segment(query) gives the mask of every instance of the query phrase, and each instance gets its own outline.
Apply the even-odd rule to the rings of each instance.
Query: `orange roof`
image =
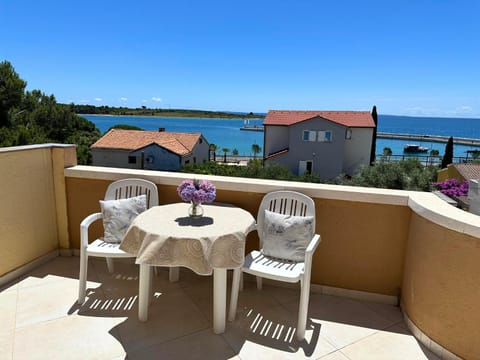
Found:
[[[374,121],[370,112],[366,111],[301,111],[279,110],[270,110],[264,120],[264,125],[283,125],[288,126],[307,120],[317,117],[320,117],[347,127],[375,127]]]
[[[191,152],[201,135],[201,133],[185,133],[167,132],[145,131],[134,130],[112,129],[103,136],[91,146],[92,148],[115,149],[129,150],[133,151],[154,143],[167,149],[179,155],[185,155]]]
[[[479,179],[480,177],[480,164],[474,164],[468,163],[462,164],[456,163],[452,165],[457,169],[460,174],[465,180],[474,179]]]

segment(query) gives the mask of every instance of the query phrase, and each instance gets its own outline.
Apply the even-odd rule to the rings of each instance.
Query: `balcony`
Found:
[[[252,280],[246,277],[245,290],[240,294],[237,320],[228,323],[225,334],[215,335],[212,330],[212,280],[182,268],[179,283],[170,283],[165,268],[153,280],[154,297],[148,322],[142,323],[137,320],[138,267],[130,261],[117,261],[115,275],[108,274],[104,260],[91,260],[89,267],[88,300],[83,306],[77,306],[79,224],[85,215],[98,210],[98,203],[110,182],[123,177],[143,177],[158,184],[161,204],[179,201],[174,188],[187,174],[75,166],[75,148],[71,146],[47,145],[0,149],[1,179],[3,200],[0,206],[2,261],[0,265],[0,318],[3,324],[0,333],[0,358],[11,359],[81,359],[206,358],[217,359],[284,358],[361,359],[479,359],[480,287],[480,225],[477,217],[450,206],[432,194],[411,192],[235,178],[208,177],[217,187],[217,201],[233,203],[255,214],[264,193],[279,189],[298,190],[314,198],[317,212],[317,232],[323,236],[314,258],[307,336],[304,342],[296,342],[294,335],[299,292],[296,287],[282,287],[270,281],[262,291],[257,291]],[[247,249],[254,248],[258,239],[252,233],[247,242]],[[97,235],[102,234],[99,226],[91,230]]]

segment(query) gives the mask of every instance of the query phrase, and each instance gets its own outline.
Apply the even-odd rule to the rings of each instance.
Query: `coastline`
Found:
[[[245,117],[223,117],[225,118],[215,116],[215,117],[188,116],[176,116],[168,115],[170,116],[162,115],[140,115],[126,114],[122,115],[110,114],[83,114],[77,113],[76,115],[80,116],[105,117],[121,117],[144,118],[148,118],[173,119],[194,120],[198,119],[199,120],[205,119],[212,120],[236,120],[236,121],[245,119]],[[264,120],[264,118],[258,117],[249,117],[248,120]]]

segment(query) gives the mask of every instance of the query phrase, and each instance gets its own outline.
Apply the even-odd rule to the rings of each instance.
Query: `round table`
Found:
[[[213,320],[215,333],[221,333],[225,330],[226,296],[226,270],[238,268],[242,266],[244,259],[245,240],[248,233],[255,228],[255,220],[249,212],[235,206],[223,204],[203,205],[204,215],[198,218],[188,217],[188,203],[177,203],[167,205],[152,207],[135,218],[126,233],[119,248],[136,256],[136,263],[140,264],[139,307],[139,319],[145,322],[148,318],[148,309],[150,286],[151,266],[186,267],[201,275],[214,275],[214,289]],[[178,271],[175,276],[171,274],[170,281],[178,280]]]

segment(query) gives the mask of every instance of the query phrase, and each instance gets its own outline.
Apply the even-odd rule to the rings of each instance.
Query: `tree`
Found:
[[[91,164],[91,151],[90,146],[100,137],[100,133],[93,122],[87,120],[75,114],[73,104],[66,105],[58,104],[54,95],[47,95],[38,90],[24,91],[26,84],[17,74],[10,63],[5,61],[0,63],[0,146],[13,146],[46,143],[72,143],[77,145],[77,159],[79,164]]]
[[[215,163],[216,159],[216,152],[217,148],[216,144],[213,143],[209,145],[209,162],[210,160],[210,153],[213,152],[213,160]]]
[[[116,124],[108,129],[107,132],[111,130],[111,129],[115,129],[132,130],[143,130],[143,129],[139,127],[134,125],[122,124]]]
[[[222,152],[224,152],[224,163],[228,162],[226,161],[227,153],[231,150],[227,148],[226,148],[222,148]]]
[[[392,154],[392,149],[389,147],[384,147],[383,151],[383,155],[386,157],[390,157]]]
[[[261,147],[257,144],[252,144],[252,148],[251,149],[254,155],[254,158],[256,158],[256,155],[260,153],[262,151]]]
[[[370,158],[370,164],[372,164],[375,162],[376,152],[376,147],[377,131],[378,117],[376,107],[374,104],[372,111],[372,116],[375,126],[373,130],[372,143]]]
[[[442,169],[447,167],[447,166],[453,162],[453,137],[449,137],[448,141],[445,148],[445,153],[442,160],[441,167]]]
[[[430,164],[433,164],[434,160],[439,156],[439,151],[435,149],[431,149],[429,154],[430,156]]]
[[[239,152],[238,149],[234,148],[232,151],[232,155],[234,156],[238,156]]]
[[[25,88],[27,83],[18,76],[10,62],[6,61],[0,62],[0,127],[9,126],[9,121],[8,114],[10,109],[19,106],[22,100]]]

